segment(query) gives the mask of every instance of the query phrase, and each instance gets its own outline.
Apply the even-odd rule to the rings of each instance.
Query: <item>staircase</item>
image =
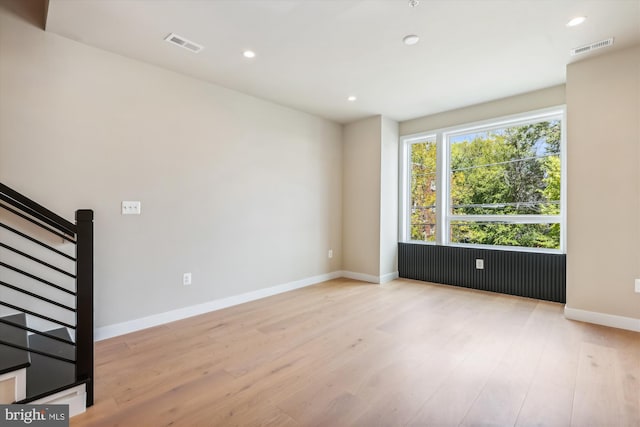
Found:
[[[71,223],[0,182],[0,404],[68,404],[70,417],[82,412],[93,403],[93,212],[89,210],[76,210],[76,224]]]

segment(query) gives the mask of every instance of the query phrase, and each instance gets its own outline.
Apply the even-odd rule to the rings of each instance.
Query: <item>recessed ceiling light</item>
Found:
[[[357,97],[353,95],[350,96],[349,95],[347,99],[349,102],[353,102],[357,100]]]
[[[404,45],[414,45],[418,43],[419,41],[419,37],[416,35],[408,35],[403,38]]]
[[[566,26],[568,27],[572,27],[577,26],[585,22],[586,18],[585,16],[580,16],[573,18],[567,22]]]
[[[250,50],[246,50],[243,52],[243,56],[246,58],[254,58],[256,56],[255,52],[254,52]]]

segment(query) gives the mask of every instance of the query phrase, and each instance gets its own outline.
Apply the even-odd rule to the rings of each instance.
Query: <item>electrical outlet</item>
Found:
[[[635,279],[635,291],[636,293],[640,293],[640,279]]]
[[[484,259],[476,259],[475,261],[475,265],[476,269],[484,269]]]
[[[183,286],[187,286],[192,284],[192,274],[190,273],[184,273],[183,276]]]
[[[141,202],[139,201],[122,201],[121,207],[121,211],[122,215],[140,215],[141,213]]]
[[[332,249],[329,249],[328,252],[328,258],[331,259],[333,258],[333,253]]]

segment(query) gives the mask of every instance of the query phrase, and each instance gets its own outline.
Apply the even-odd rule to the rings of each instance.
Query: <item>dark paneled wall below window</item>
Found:
[[[564,303],[566,302],[566,255],[496,250],[404,243],[399,243],[398,263],[400,277],[508,294]],[[476,259],[483,259],[484,269],[476,269]]]

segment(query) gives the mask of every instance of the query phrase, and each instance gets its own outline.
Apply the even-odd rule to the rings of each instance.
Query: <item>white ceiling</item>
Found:
[[[594,55],[640,43],[640,0],[423,0],[413,9],[405,0],[49,0],[46,30],[94,46],[343,123],[375,114],[381,114],[399,121],[564,83],[566,64],[586,56],[570,57],[569,49],[615,36],[615,46],[586,54]],[[173,32],[205,46],[202,52],[195,54],[167,43],[162,39]],[[579,27],[568,28],[564,25],[571,17],[585,14],[589,19]],[[408,34],[419,34],[421,41],[415,46],[405,46],[401,39]],[[245,49],[253,49],[258,56],[250,61],[241,55]],[[347,95],[358,96],[357,102],[347,102]]]

